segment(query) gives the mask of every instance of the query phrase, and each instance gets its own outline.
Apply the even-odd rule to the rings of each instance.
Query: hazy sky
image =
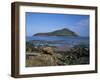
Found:
[[[78,35],[83,36],[89,36],[89,15],[82,15],[66,14],[56,14],[44,13],[40,13],[26,12],[26,36],[32,36],[34,34],[44,32],[49,32],[60,29],[65,28],[67,28],[77,33]]]

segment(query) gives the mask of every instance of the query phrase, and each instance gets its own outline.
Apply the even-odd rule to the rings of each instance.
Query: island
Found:
[[[66,28],[61,28],[63,29],[58,29],[54,31],[43,33],[37,33],[30,37],[28,38],[32,38],[30,40],[26,41],[26,67],[31,67],[48,66],[55,66],[72,65],[78,65],[89,64],[90,62],[89,51],[90,53],[89,46],[89,42],[88,42],[84,40],[89,40],[89,39],[84,37],[80,37],[77,33]]]
[[[66,28],[64,28],[62,29],[56,30],[51,32],[43,33],[37,33],[32,36],[77,36],[79,35],[74,32]]]

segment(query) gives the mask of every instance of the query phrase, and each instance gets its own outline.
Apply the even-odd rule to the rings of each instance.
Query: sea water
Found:
[[[85,37],[75,36],[27,36],[26,39],[27,42],[34,41],[45,41],[58,42],[58,43],[53,44],[55,43],[52,44],[51,42],[50,45],[60,46],[65,45],[67,45],[72,46],[80,44],[84,44],[88,46],[89,46],[89,37]],[[39,44],[40,44],[40,43],[39,42]]]

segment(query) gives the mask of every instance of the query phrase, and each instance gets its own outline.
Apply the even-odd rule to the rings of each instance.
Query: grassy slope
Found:
[[[76,33],[66,28],[65,28],[51,32],[45,33],[38,33],[33,36],[78,36]]]

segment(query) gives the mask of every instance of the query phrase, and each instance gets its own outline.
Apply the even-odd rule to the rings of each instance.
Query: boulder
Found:
[[[50,47],[42,47],[41,51],[42,51],[43,54],[48,54],[53,55],[54,53],[52,48]]]

